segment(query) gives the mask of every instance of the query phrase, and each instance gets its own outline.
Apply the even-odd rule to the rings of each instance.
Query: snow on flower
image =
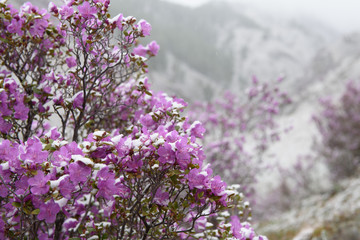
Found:
[[[94,164],[94,162],[89,158],[85,157],[81,155],[72,155],[71,158],[77,162],[81,162],[86,165],[93,166]]]

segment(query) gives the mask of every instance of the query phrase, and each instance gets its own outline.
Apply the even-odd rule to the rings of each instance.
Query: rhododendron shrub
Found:
[[[159,47],[155,41],[146,46],[137,45],[138,38],[150,35],[151,25],[145,21],[119,15],[112,19],[108,13],[109,1],[105,0],[67,1],[64,6],[49,5],[50,13],[27,2],[18,10],[5,3],[0,3],[0,56],[1,60],[0,79],[0,133],[0,239],[231,239],[267,239],[255,234],[249,223],[241,223],[236,215],[231,216],[227,211],[231,208],[243,213],[248,206],[242,202],[242,196],[235,186],[229,186],[218,176],[214,176],[210,165],[204,163],[205,156],[199,143],[203,130],[199,122],[191,123],[182,113],[187,104],[180,99],[151,91],[145,75],[147,59],[158,54]]]
[[[272,142],[278,141],[281,132],[287,130],[284,126],[278,126],[276,118],[287,105],[292,102],[285,92],[280,91],[281,79],[271,84],[259,82],[257,78],[253,77],[251,85],[245,95],[237,96],[229,91],[224,93],[222,97],[210,102],[200,102],[193,105],[190,111],[191,120],[200,120],[204,125],[204,129],[197,129],[197,133],[204,133],[204,150],[207,156],[206,160],[211,164],[216,173],[222,176],[228,182],[242,185],[242,191],[250,195],[253,190],[251,185],[256,182],[256,176],[266,169],[267,165],[262,164],[262,156]]]
[[[85,239],[95,236],[102,238],[127,239],[148,239],[173,238],[179,235],[184,239],[201,231],[202,236],[218,236],[224,239],[232,231],[224,224],[216,229],[224,232],[217,233],[206,224],[207,218],[234,205],[234,201],[241,196],[236,191],[227,189],[225,183],[218,177],[213,177],[211,168],[203,165],[203,153],[194,136],[187,133],[192,126],[181,127],[185,123],[176,117],[165,115],[149,128],[140,123],[147,116],[144,112],[138,119],[138,123],[142,128],[135,126],[127,135],[119,134],[116,129],[112,134],[103,131],[96,131],[79,143],[63,141],[58,134],[49,133],[40,139],[34,136],[25,143],[18,144],[5,139],[1,144],[1,194],[2,214],[4,222],[4,234],[10,238],[24,236],[29,237],[42,236],[57,239],[68,237],[81,237]],[[174,107],[177,102],[160,93],[149,99],[154,104],[153,113],[164,110],[178,115],[179,109]],[[160,123],[167,118],[167,126]],[[166,102],[168,107],[163,109]],[[240,230],[235,234],[241,234]]]
[[[321,105],[321,110],[314,118],[318,129],[320,133],[320,138],[316,145],[316,148],[320,154],[325,160],[325,162],[329,168],[331,176],[335,180],[353,176],[358,173],[360,161],[360,156],[359,152],[360,148],[360,141],[358,137],[360,133],[359,123],[360,117],[360,100],[359,96],[360,92],[360,87],[359,83],[349,82],[346,87],[345,91],[337,102],[332,99],[323,99],[320,101]]]

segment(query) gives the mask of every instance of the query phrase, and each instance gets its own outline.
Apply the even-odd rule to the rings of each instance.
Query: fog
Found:
[[[290,1],[286,0],[273,0],[269,1],[257,0],[233,0],[231,1],[242,4],[245,6],[252,6],[270,13],[274,13],[283,17],[298,17],[314,19],[323,22],[323,23],[331,26],[338,31],[345,33],[353,31],[360,30],[360,16],[359,12],[360,6],[360,1],[354,0],[294,0]],[[220,0],[166,0],[168,1],[187,6],[196,7],[211,1],[222,1]]]

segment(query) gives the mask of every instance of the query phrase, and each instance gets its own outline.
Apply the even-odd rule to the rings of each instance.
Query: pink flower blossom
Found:
[[[113,18],[112,20],[111,18],[111,23],[115,22],[118,29],[121,31],[123,30],[123,25],[122,27],[123,19],[123,14],[118,14],[118,15]]]
[[[74,9],[73,8],[66,5],[62,7],[59,12],[62,17],[62,19],[66,19],[73,15],[74,11]]]
[[[148,127],[152,127],[150,126],[154,125],[155,122],[150,114],[146,114],[146,115],[141,117],[140,120],[140,122],[143,126]]]
[[[52,162],[54,166],[58,166],[59,167],[68,165],[71,159],[71,154],[68,150],[66,146],[62,146],[61,148],[53,153],[53,158]]]
[[[138,46],[133,49],[133,53],[140,56],[145,57],[147,53],[148,49],[142,45],[140,43]]]
[[[68,180],[71,178],[67,177],[61,181],[59,185],[59,190],[62,195],[63,196],[68,199],[71,199],[73,193],[75,189],[74,185]]]
[[[40,212],[37,216],[39,220],[44,220],[48,223],[53,223],[55,222],[57,213],[61,210],[59,205],[57,203],[56,204],[52,198],[51,200],[44,204],[41,204],[40,207]]]
[[[36,195],[39,195],[47,193],[49,190],[49,186],[47,183],[50,178],[50,177],[48,174],[46,177],[42,171],[38,171],[37,175],[34,177],[29,179],[28,182],[31,187],[31,192]]]
[[[56,140],[61,137],[61,135],[58,131],[56,127],[52,127],[46,134],[46,136],[53,140]],[[50,125],[49,128],[51,127]]]
[[[82,183],[86,181],[91,172],[91,168],[87,166],[81,162],[70,163],[69,168],[70,180],[76,184],[78,183]]]
[[[5,224],[1,218],[0,219],[0,239],[5,239]]]
[[[164,191],[160,188],[158,188],[154,197],[154,202],[159,205],[165,206],[166,205],[169,203],[169,193],[166,191]]]
[[[163,145],[158,148],[158,151],[159,159],[158,159],[161,164],[166,164],[166,163],[170,164],[174,164],[175,162],[175,153],[172,149],[171,145],[168,143],[164,143]]]
[[[58,13],[58,9],[56,5],[52,2],[50,2],[48,6],[49,12],[50,12],[57,14]]]
[[[219,177],[218,175],[214,177],[211,182],[211,189],[214,195],[221,196],[225,194],[226,183],[222,181],[220,175]]]
[[[72,98],[74,98],[73,103],[73,107],[76,108],[81,107],[83,105],[84,97],[83,92],[79,92]]]
[[[187,138],[183,137],[178,141],[177,141],[175,145],[177,150],[176,151],[176,161],[180,166],[183,169],[187,168],[187,167],[190,162],[190,147],[187,142],[188,140]]]
[[[143,35],[146,36],[150,36],[151,29],[152,29],[150,24],[146,21],[142,19],[142,20],[139,21],[140,29]]]
[[[98,189],[98,191],[96,195],[97,198],[102,197],[108,200],[112,199],[114,195],[118,193],[118,189],[116,185],[115,184],[115,180],[112,178],[108,178],[110,179],[100,180],[99,180],[97,185]]]
[[[18,181],[17,181],[15,185],[16,189],[16,194],[21,195],[25,193],[27,191],[28,191],[29,184],[28,182],[29,178],[26,176],[21,176]]]
[[[12,124],[8,122],[6,122],[1,116],[0,121],[0,132],[7,134],[11,129],[12,128]]]
[[[197,138],[203,138],[203,134],[204,134],[206,130],[205,129],[200,122],[194,122],[194,123],[191,127],[191,136],[195,136]]]
[[[47,151],[42,151],[42,144],[38,138],[32,138],[27,141],[27,145],[25,151],[25,152],[20,155],[20,158],[26,162],[27,161],[34,163],[38,163],[40,164],[46,161],[47,161],[48,153]]]
[[[189,182],[189,188],[192,189],[196,188],[199,189],[205,189],[203,188],[207,185],[206,183],[208,180],[207,176],[204,176],[206,175],[199,173],[202,171],[199,169],[195,169],[197,168],[190,170],[189,174],[188,174],[187,178]]]
[[[77,66],[76,58],[73,56],[66,58],[66,62],[69,68],[71,68]]]
[[[24,121],[28,118],[29,108],[24,105],[24,94],[20,94],[16,99],[16,104],[14,105],[14,109],[15,113],[14,116],[16,119],[20,119],[20,120]]]
[[[33,26],[29,29],[31,35],[34,36],[42,37],[45,31],[48,26],[48,21],[44,19],[35,19],[34,22]]]
[[[91,17],[92,16],[97,13],[97,9],[96,7],[92,7],[89,2],[85,1],[82,5],[78,7],[79,12],[82,17],[87,18]]]
[[[84,154],[76,142],[72,142],[68,144],[67,143],[66,148],[69,152],[70,153],[73,155],[79,155],[83,156]]]
[[[10,23],[7,27],[7,30],[11,33],[16,33],[20,36],[24,35],[23,34],[23,30],[21,29],[23,24],[23,20],[18,18],[13,18],[11,21],[11,25]]]
[[[131,192],[129,188],[122,183],[121,182],[117,182],[119,183],[116,183],[116,187],[117,185],[118,190],[117,194],[123,198],[127,199],[128,198],[129,198]]]
[[[0,186],[0,197],[4,198],[8,196],[9,192],[9,191],[6,185],[2,184]]]
[[[154,41],[150,42],[147,46],[147,48],[151,54],[151,55],[155,56],[157,55],[160,48],[160,46],[155,42],[157,41]]]

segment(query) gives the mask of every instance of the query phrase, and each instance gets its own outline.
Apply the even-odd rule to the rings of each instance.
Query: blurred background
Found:
[[[328,169],[324,155],[320,154],[318,145],[323,141],[313,118],[324,110],[324,105],[318,100],[328,98],[338,101],[346,90],[347,82],[351,81],[358,82],[360,73],[360,1],[350,0],[275,0],[269,1],[255,0],[114,0],[111,3],[111,15],[114,16],[121,12],[126,16],[134,16],[138,19],[146,19],[152,26],[151,36],[143,40],[142,45],[154,40],[161,46],[158,56],[150,60],[149,79],[154,89],[184,98],[190,105],[197,101],[211,101],[222,97],[223,91],[230,90],[239,97],[244,96],[251,85],[251,81],[254,75],[262,82],[266,82],[270,84],[280,78],[284,78],[282,89],[292,98],[292,104],[281,111],[276,120],[282,128],[292,127],[291,131],[281,135],[281,140],[271,144],[261,159],[265,162],[270,162],[278,166],[258,175],[256,186],[257,191],[253,200],[254,222],[259,233],[268,235],[269,239],[320,240],[340,239],[349,240],[360,240],[360,183],[357,173],[348,178],[334,179]],[[47,8],[48,1],[39,0],[33,3]],[[20,0],[8,1],[20,5]]]

